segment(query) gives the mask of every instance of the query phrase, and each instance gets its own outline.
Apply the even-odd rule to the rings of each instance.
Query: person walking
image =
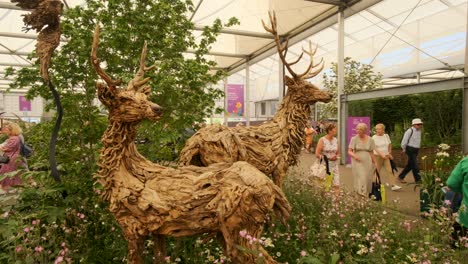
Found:
[[[313,126],[308,125],[305,129],[305,135],[306,142],[305,149],[305,153],[310,153],[313,143],[313,138],[316,133],[316,131],[311,127]]]
[[[367,125],[363,123],[359,123],[355,128],[357,135],[351,138],[350,145],[349,143],[348,153],[352,159],[352,172],[354,184],[354,189],[356,193],[365,197],[368,197],[371,191],[372,185],[373,176],[375,172],[374,164],[375,164],[374,156],[372,153],[375,148],[375,144],[373,139],[367,135]]]
[[[412,127],[408,129],[405,133],[403,138],[401,142],[402,151],[407,155],[408,159],[407,163],[405,167],[401,172],[398,177],[399,182],[404,183],[408,183],[404,179],[409,171],[412,171],[414,179],[416,184],[421,184],[421,178],[419,174],[418,159],[419,150],[421,145],[421,130],[423,123],[420,118],[416,118],[412,120]]]
[[[333,176],[333,182],[332,184],[335,194],[338,194],[340,185],[339,161],[340,157],[339,156],[340,150],[338,141],[336,137],[337,131],[337,126],[333,123],[328,123],[325,128],[326,135],[320,138],[318,141],[315,154],[317,159],[322,159],[324,155],[328,158],[329,164],[329,169]]]
[[[375,126],[376,134],[372,136],[375,144],[374,154],[374,158],[376,162],[377,171],[381,174],[382,166],[388,174],[388,183],[392,185],[391,190],[394,191],[401,189],[401,187],[395,184],[396,179],[391,167],[390,160],[393,160],[392,151],[392,146],[391,141],[389,135],[385,133],[385,124],[380,123]]]

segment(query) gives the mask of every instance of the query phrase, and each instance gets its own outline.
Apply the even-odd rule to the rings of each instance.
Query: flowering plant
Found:
[[[421,208],[422,211],[427,211],[431,205],[437,207],[441,205],[444,197],[444,193],[442,189],[450,174],[453,169],[462,156],[460,153],[452,151],[450,155],[450,145],[442,143],[438,145],[437,151],[434,158],[432,169],[427,169],[427,164],[428,156],[422,156],[423,166],[423,170],[421,173],[422,182],[421,187],[421,206],[425,205],[426,208]]]

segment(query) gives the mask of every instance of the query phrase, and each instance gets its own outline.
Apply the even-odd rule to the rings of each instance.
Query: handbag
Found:
[[[0,164],[4,164],[9,163],[10,159],[10,157],[4,154],[5,155],[0,156]]]
[[[32,156],[33,152],[34,152],[32,148],[25,143],[21,142],[20,143],[20,152],[21,156],[24,156],[22,157],[28,158]]]
[[[376,201],[382,201],[382,203],[385,203],[386,201],[385,187],[381,182],[380,176],[378,171],[376,169],[375,171],[375,175],[376,175],[375,179],[372,183],[372,186],[371,193],[369,193],[369,197]]]
[[[314,163],[314,164],[311,165],[310,170],[310,175],[311,175],[320,179],[321,180],[325,180],[326,175],[327,175],[326,171],[327,171],[325,162],[323,162],[323,159],[316,159]]]

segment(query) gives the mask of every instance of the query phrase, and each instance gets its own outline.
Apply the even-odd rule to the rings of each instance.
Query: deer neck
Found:
[[[280,128],[283,146],[287,146],[288,159],[288,163],[292,165],[296,164],[298,156],[301,150],[303,143],[303,139],[305,134],[304,130],[308,122],[311,113],[309,105],[294,103],[290,95],[286,95],[283,100],[281,105],[277,112],[273,118],[273,122],[278,123]]]
[[[145,160],[145,158],[140,155],[137,150],[134,142],[137,130],[137,123],[126,123],[114,121],[111,120],[102,138],[103,147],[100,152],[100,158],[98,164],[99,168],[98,173],[99,177],[98,181],[102,184],[105,190],[103,195],[104,199],[108,199],[113,185],[113,178],[116,171],[124,165],[136,159],[141,159]]]

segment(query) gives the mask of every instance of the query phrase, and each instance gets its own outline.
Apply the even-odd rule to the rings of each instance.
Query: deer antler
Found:
[[[307,69],[304,73],[299,75],[298,77],[302,79],[307,79],[311,78],[315,76],[323,70],[324,66],[323,56],[319,63],[315,65],[313,63],[313,57],[317,51],[318,49],[318,43],[315,48],[314,50],[312,47],[312,43],[313,42],[309,41],[309,51],[307,51],[303,48],[302,47],[303,53],[302,52],[301,57],[304,52],[310,56],[310,63]],[[313,71],[311,70],[313,69],[320,65],[321,63],[321,66],[317,69]]]
[[[97,52],[99,41],[99,37],[100,29],[98,24],[97,24],[94,31],[91,56],[91,61],[97,74],[105,81],[110,88],[115,89],[115,87],[121,84],[121,80],[115,80],[104,71],[100,66],[100,61],[98,57],[97,56]]]
[[[286,67],[292,76],[295,78],[297,77],[297,74],[292,70],[290,66],[293,65],[299,61],[299,60],[296,61],[292,63],[288,63],[286,60],[285,56],[287,52],[288,46],[289,38],[286,38],[284,45],[281,45],[280,40],[277,29],[277,21],[275,12],[273,10],[273,16],[271,12],[269,12],[269,17],[271,24],[271,28],[267,27],[264,21],[262,19],[262,24],[264,28],[266,31],[271,33],[274,37],[279,56],[283,63]]]
[[[145,67],[145,63],[147,52],[147,41],[145,41],[144,44],[141,55],[140,60],[140,66],[138,71],[133,79],[129,81],[127,88],[129,90],[133,89],[137,91],[145,84],[150,80],[150,77],[149,77],[142,79],[144,77],[144,73],[154,68],[157,65],[153,65],[149,67]]]
[[[318,45],[315,50],[312,49],[312,45],[313,44],[309,43],[310,47],[310,52],[304,50],[296,60],[290,63],[287,62],[285,57],[287,52],[288,46],[289,38],[286,38],[284,45],[281,45],[280,40],[277,29],[277,21],[275,12],[273,10],[273,14],[269,11],[269,16],[271,24],[271,28],[267,27],[263,19],[262,22],[264,29],[274,35],[274,37],[279,56],[281,60],[285,66],[294,79],[307,79],[316,76],[323,68],[323,63],[321,68],[311,72],[310,71],[324,61],[323,59],[316,65],[313,64],[313,55],[317,52]],[[310,56],[311,61],[306,71],[302,74],[298,75],[292,70],[291,66],[296,64],[300,61],[304,54],[304,52]]]

